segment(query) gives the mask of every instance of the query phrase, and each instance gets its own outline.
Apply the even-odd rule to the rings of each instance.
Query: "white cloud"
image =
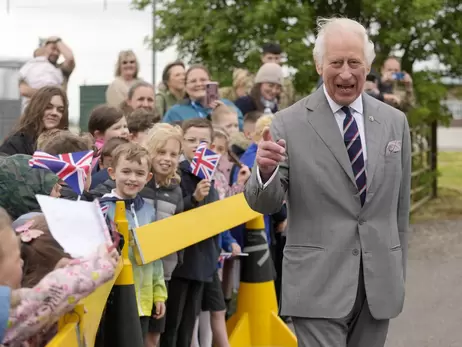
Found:
[[[107,84],[112,81],[118,52],[125,49],[133,49],[138,57],[141,67],[140,76],[148,81],[152,81],[152,52],[144,43],[144,37],[152,32],[152,18],[150,9],[143,11],[135,11],[130,8],[130,0],[106,0],[107,7],[104,11],[104,0],[10,0],[10,10],[7,14],[7,0],[2,0],[0,4],[0,43],[3,48],[2,56],[21,58],[27,58],[31,56],[33,51],[38,45],[39,38],[55,35],[62,37],[63,41],[71,47],[75,55],[77,66],[71,77],[68,89],[70,104],[70,116],[73,120],[77,120],[79,116],[79,85],[85,85]],[[156,83],[160,80],[163,66],[177,57],[174,48],[157,54],[156,77]]]

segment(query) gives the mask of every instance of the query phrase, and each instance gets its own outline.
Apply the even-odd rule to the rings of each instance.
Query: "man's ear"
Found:
[[[112,167],[108,167],[107,172],[108,170],[108,173],[112,180],[115,180],[115,172],[113,168]]]
[[[316,70],[318,74],[322,77],[322,72],[323,72],[322,68],[322,64],[316,64]]]

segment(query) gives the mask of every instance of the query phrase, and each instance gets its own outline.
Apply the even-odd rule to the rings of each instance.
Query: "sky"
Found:
[[[68,93],[70,104],[70,118],[75,122],[79,120],[79,86],[86,85],[108,84],[113,80],[115,64],[120,50],[132,49],[137,56],[140,63],[140,77],[152,83],[152,51],[144,42],[144,38],[152,32],[152,17],[150,8],[143,11],[137,11],[130,8],[130,0],[0,0],[0,42],[2,46],[1,57],[9,57],[27,59],[31,57],[33,51],[37,46],[40,38],[51,36],[59,36],[73,50],[76,61],[76,68],[72,74],[68,88]],[[160,81],[162,70],[165,65],[177,58],[176,49],[172,47],[163,52],[157,52],[156,75],[156,83]],[[420,64],[419,68],[436,64],[434,63]]]
[[[144,42],[144,38],[152,32],[152,18],[150,10],[138,11],[130,9],[130,0],[106,0],[106,10],[104,10],[104,0],[9,0],[10,7],[8,12],[8,0],[0,0],[0,43],[2,47],[1,57],[30,58],[41,37],[58,36],[72,49],[76,60],[76,68],[71,77],[68,88],[68,92],[70,103],[70,118],[75,121],[79,118],[79,85],[109,84],[113,79],[116,60],[120,50],[132,49],[138,57],[140,64],[140,77],[152,83],[152,53],[150,49]],[[160,80],[163,67],[169,62],[175,60],[177,56],[175,49],[171,48],[163,52],[157,53],[156,80]]]

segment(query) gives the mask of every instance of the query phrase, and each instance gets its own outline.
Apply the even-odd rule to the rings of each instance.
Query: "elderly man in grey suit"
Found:
[[[403,113],[363,93],[365,80],[375,56],[373,43],[369,41],[365,28],[357,22],[346,18],[321,19],[313,53],[317,70],[325,82],[321,88],[292,106],[276,114],[270,130],[266,129],[258,147],[256,162],[257,166],[246,185],[245,196],[250,208],[264,214],[276,213],[286,200],[288,205],[288,228],[283,267],[282,315],[292,316],[299,347],[382,347],[385,343],[389,321],[402,311],[404,299],[404,286],[408,240],[411,164],[409,126]]]

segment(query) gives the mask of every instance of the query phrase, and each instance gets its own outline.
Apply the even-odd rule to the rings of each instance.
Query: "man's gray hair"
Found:
[[[317,65],[322,65],[325,52],[325,38],[328,33],[337,30],[348,31],[362,37],[364,41],[364,55],[367,65],[370,67],[376,55],[375,54],[374,45],[372,41],[370,41],[366,28],[357,21],[347,18],[337,18],[318,18],[317,23],[318,33],[315,42],[313,53],[314,60]]]

